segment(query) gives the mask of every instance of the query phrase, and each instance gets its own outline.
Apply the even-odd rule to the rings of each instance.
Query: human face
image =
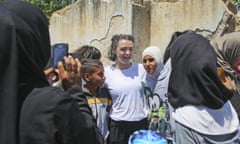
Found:
[[[103,85],[105,80],[104,71],[104,70],[103,66],[98,67],[94,68],[94,72],[90,74],[91,73],[87,73],[84,75],[86,82],[86,83],[89,87],[90,88],[95,90]]]
[[[132,56],[134,45],[134,43],[130,40],[121,39],[118,43],[117,48],[115,48],[113,49],[113,53],[115,53],[117,57],[116,62],[120,67],[126,67],[130,66],[130,64]]]
[[[232,66],[232,67],[237,73],[238,77],[240,77],[240,55],[235,61]]]
[[[143,65],[145,69],[148,74],[153,75],[156,70],[157,66],[157,62],[156,61],[152,56],[148,55],[146,55],[145,57],[144,55],[143,61]]]

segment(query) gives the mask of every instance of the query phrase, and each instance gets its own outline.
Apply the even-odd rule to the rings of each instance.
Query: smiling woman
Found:
[[[148,118],[149,122],[149,124],[148,128],[155,131],[159,133],[163,136],[170,141],[171,141],[173,132],[172,127],[170,124],[170,120],[172,116],[171,113],[172,110],[170,104],[168,103],[167,96],[168,81],[171,70],[168,65],[167,63],[165,67],[163,64],[163,56],[160,48],[156,46],[150,46],[146,48],[145,48],[142,54],[142,57],[143,65],[147,73],[143,80],[144,92],[149,109],[150,109]]]
[[[147,114],[146,105],[144,100],[142,87],[141,84],[142,78],[145,73],[144,69],[142,64],[136,63],[131,61],[134,47],[134,37],[131,35],[121,34],[119,35],[114,35],[111,40],[112,42],[109,51],[109,59],[115,62],[114,64],[109,66],[105,68],[105,73],[106,79],[105,84],[109,91],[111,95],[113,104],[110,113],[110,127],[109,144],[117,143],[120,144],[127,144],[129,136],[136,130],[143,129],[147,129]]]

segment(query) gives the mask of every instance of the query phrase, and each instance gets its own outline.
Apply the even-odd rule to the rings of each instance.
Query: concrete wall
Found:
[[[163,50],[166,46],[170,38],[172,33],[176,31],[182,31],[187,29],[191,29],[193,30],[197,28],[201,29],[205,29],[211,31],[215,31],[219,21],[221,21],[224,10],[224,6],[220,0],[179,0],[175,2],[160,2],[152,3],[151,8],[151,44],[160,46]]]
[[[141,53],[144,48],[150,45],[158,45],[163,51],[168,43],[173,32],[189,29],[195,30],[206,35],[211,35],[225,32],[234,30],[234,14],[231,9],[235,8],[228,8],[231,6],[227,0],[144,0],[78,0],[77,2],[59,11],[56,11],[52,16],[50,20],[50,28],[51,42],[52,44],[61,42],[65,42],[69,43],[70,49],[72,51],[82,45],[87,44],[93,45],[100,49],[103,55],[103,61],[106,66],[111,63],[106,57],[108,48],[110,44],[111,37],[115,34],[123,33],[128,34],[133,34],[136,41],[136,46],[134,54],[134,60],[139,61],[141,60]]]

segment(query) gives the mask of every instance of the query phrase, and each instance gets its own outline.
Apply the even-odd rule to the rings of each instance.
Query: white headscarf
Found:
[[[165,95],[167,91],[169,75],[171,71],[171,69],[169,69],[169,66],[165,67],[163,63],[163,56],[160,48],[156,46],[150,46],[146,48],[145,48],[142,54],[142,58],[143,60],[144,56],[148,55],[154,58],[157,63],[157,67],[153,75],[146,74],[144,81],[147,87],[151,88],[151,89],[153,93],[157,93],[160,97],[165,97]]]
[[[156,46],[150,46],[146,48],[145,48],[142,54],[142,58],[143,60],[144,56],[148,55],[153,57],[156,61],[158,64],[163,63],[163,58],[162,53],[160,48]]]
[[[154,58],[154,59],[157,63],[157,67],[153,75],[148,75],[151,77],[155,79],[156,79],[162,70],[163,68],[163,58],[162,53],[160,48],[156,46],[150,46],[146,48],[145,48],[142,54],[142,61],[146,55],[148,55]]]

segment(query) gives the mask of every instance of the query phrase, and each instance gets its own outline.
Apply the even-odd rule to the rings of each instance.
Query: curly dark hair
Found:
[[[126,34],[117,34],[119,35],[114,35],[111,40],[111,44],[108,51],[108,59],[112,61],[115,61],[116,60],[116,56],[113,52],[112,54],[112,49],[117,48],[118,44],[119,41],[124,39],[125,40],[129,40],[133,42],[134,44],[134,37],[132,35]]]

